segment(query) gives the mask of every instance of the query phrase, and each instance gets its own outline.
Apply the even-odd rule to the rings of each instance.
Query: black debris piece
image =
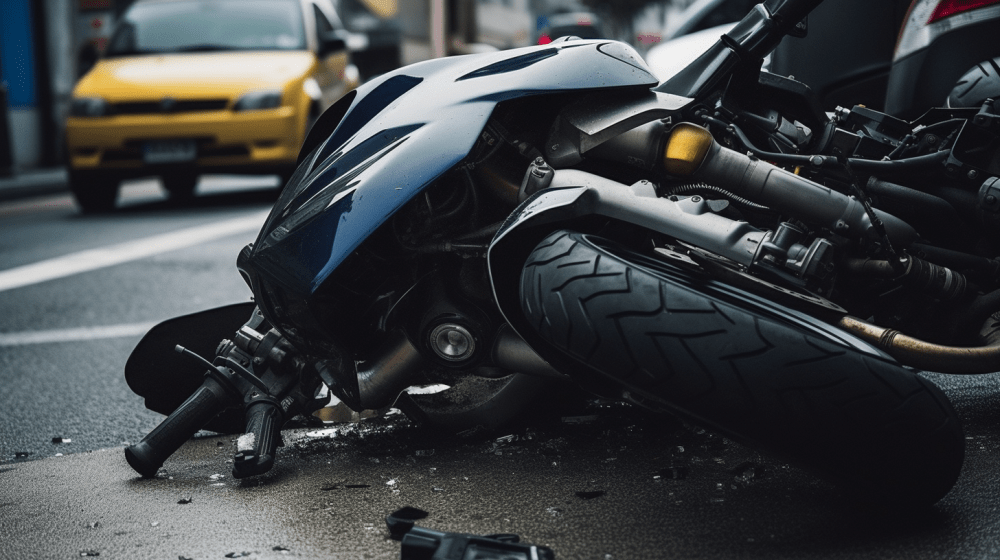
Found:
[[[398,535],[401,541],[400,560],[426,560],[434,558],[472,558],[488,560],[526,559],[555,560],[555,552],[546,547],[520,543],[519,535],[512,534],[498,534],[482,536],[470,534],[441,532],[412,525],[405,533]],[[392,519],[391,514],[386,520]]]
[[[682,480],[688,477],[689,467],[686,465],[672,465],[661,470],[656,474],[663,478]]]
[[[190,497],[185,497],[180,499],[177,503],[177,504],[184,505],[192,503],[192,498]]]
[[[745,462],[735,467],[732,471],[736,482],[748,485],[759,480],[765,476],[765,470],[763,466],[752,462]]]
[[[54,444],[66,443],[70,443],[71,441],[69,438],[65,438],[58,436],[52,438],[51,442]]]
[[[80,552],[80,556],[83,557],[96,557],[100,556],[100,552],[99,551],[91,550],[81,550]]]
[[[598,419],[598,415],[584,415],[582,416],[566,416],[561,418],[562,422],[566,424],[589,424],[594,422]]]
[[[588,500],[603,496],[607,493],[602,490],[597,490],[593,491],[578,491],[574,494],[581,499]]]
[[[283,552],[288,552],[291,550],[290,549],[279,545],[275,546],[271,549],[274,551]]]
[[[367,484],[347,484],[344,488],[353,489],[364,488],[368,488],[371,486]]]
[[[249,556],[253,553],[249,552],[233,552],[226,554],[225,557],[230,558],[236,558]]]
[[[385,518],[391,536],[396,537],[400,537],[408,532],[413,528],[415,521],[428,517],[429,513],[421,509],[409,506],[404,507],[395,511]]]

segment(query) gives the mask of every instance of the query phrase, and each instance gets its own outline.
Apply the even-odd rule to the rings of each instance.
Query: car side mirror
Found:
[[[347,50],[347,42],[345,38],[335,30],[323,34],[319,36],[319,53],[320,57],[324,57],[328,55]]]

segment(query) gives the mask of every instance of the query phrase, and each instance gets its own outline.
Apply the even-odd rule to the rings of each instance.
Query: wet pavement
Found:
[[[8,461],[0,465],[0,558],[63,558],[99,555],[103,558],[399,558],[400,544],[390,538],[383,518],[400,507],[413,506],[430,512],[418,525],[441,531],[519,534],[525,542],[552,547],[558,559],[693,558],[995,558],[1000,551],[996,457],[1000,450],[994,376],[955,383],[947,390],[966,421],[969,456],[957,487],[934,508],[916,511],[881,509],[857,500],[843,489],[715,435],[620,405],[595,403],[564,416],[541,418],[503,432],[475,431],[453,435],[414,425],[399,413],[357,422],[285,430],[276,468],[266,476],[239,481],[229,475],[236,436],[199,437],[185,444],[155,479],[141,480],[126,464],[120,448],[31,461]]]

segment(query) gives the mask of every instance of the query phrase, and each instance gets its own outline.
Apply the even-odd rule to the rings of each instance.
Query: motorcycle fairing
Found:
[[[267,220],[246,263],[256,274],[267,275],[284,290],[308,298],[362,241],[401,207],[469,153],[498,102],[519,97],[571,91],[631,87],[651,87],[657,80],[631,48],[602,41],[571,41],[556,45],[434,60],[404,68],[363,86],[339,125],[314,158],[304,160],[308,169],[285,187],[286,191]],[[425,110],[413,112],[415,106]]]

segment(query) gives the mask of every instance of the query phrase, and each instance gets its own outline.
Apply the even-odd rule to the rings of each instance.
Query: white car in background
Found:
[[[718,41],[720,37],[734,27],[735,22],[731,22],[681,36],[655,46],[648,51],[644,60],[661,83],[675,74],[693,61]]]

